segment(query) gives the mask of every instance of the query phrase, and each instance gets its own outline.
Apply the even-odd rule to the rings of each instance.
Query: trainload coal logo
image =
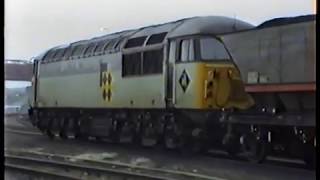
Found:
[[[180,77],[179,82],[180,85],[183,90],[183,92],[185,92],[190,82],[190,79],[186,71],[187,70],[183,70],[183,71]]]
[[[102,63],[101,65],[100,63],[100,70],[101,68],[100,75],[100,86],[102,89],[102,96],[103,100],[109,102],[111,101],[112,93],[111,89],[112,77],[111,72],[108,72],[107,69],[107,65]]]
[[[110,72],[103,72],[102,75],[103,76],[102,79],[102,96],[104,100],[110,102],[111,100],[112,93],[111,90],[112,77]]]

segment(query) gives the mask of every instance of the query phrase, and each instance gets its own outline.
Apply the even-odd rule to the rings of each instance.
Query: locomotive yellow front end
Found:
[[[199,105],[203,108],[234,108],[245,109],[253,105],[253,100],[244,90],[244,85],[241,79],[240,73],[236,67],[231,63],[224,63],[220,64],[202,64],[198,66],[199,78],[200,82],[202,82],[198,87],[199,101]]]
[[[201,109],[226,109],[231,108],[242,109],[246,109],[253,105],[254,102],[250,95],[245,92],[244,84],[241,78],[239,70],[234,63],[230,55],[221,41],[213,37],[195,37],[184,39],[178,42],[179,50],[178,61],[176,64],[176,75],[175,79],[176,85],[176,107],[182,108]]]

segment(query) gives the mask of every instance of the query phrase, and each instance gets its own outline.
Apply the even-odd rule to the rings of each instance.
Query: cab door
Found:
[[[192,41],[188,39],[183,39],[177,38],[179,39],[174,39],[170,40],[169,55],[167,69],[167,104],[169,107],[182,108],[199,108],[197,104],[198,95],[199,95],[197,87],[199,86],[199,82],[195,80],[198,73],[199,75],[197,66],[195,66],[194,61],[196,57],[193,50],[194,49],[194,45]],[[183,48],[177,48],[181,46]]]
[[[174,82],[173,80],[175,75],[174,70],[175,59],[176,47],[176,43],[174,40],[170,40],[169,43],[168,54],[170,54],[166,57],[168,57],[166,65],[166,103],[166,107],[168,108],[173,107],[174,103]]]
[[[196,61],[197,58],[195,52],[195,43],[193,39],[189,37],[184,38],[179,38],[175,40],[176,47],[175,54],[174,70],[173,83],[174,90],[173,91],[174,104],[175,108],[188,109],[198,109],[203,107],[200,100],[202,91],[201,93],[202,81],[198,81],[202,79],[202,73],[198,71],[200,70],[201,63]]]
[[[36,107],[38,87],[38,74],[39,64],[39,60],[34,60],[33,67],[32,85],[32,92],[30,96],[29,96],[31,101],[33,102],[29,103],[34,107]]]

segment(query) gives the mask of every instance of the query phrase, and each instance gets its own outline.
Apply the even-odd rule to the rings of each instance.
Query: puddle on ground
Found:
[[[106,160],[111,160],[117,157],[118,155],[118,154],[114,152],[108,153],[110,152],[107,152],[103,153],[87,153],[74,156],[73,155],[71,159],[70,157],[70,161],[85,160],[97,160],[101,161]]]
[[[137,166],[153,167],[157,166],[156,165],[153,161],[148,158],[142,157],[136,157],[138,158],[133,158],[130,160],[130,164]]]

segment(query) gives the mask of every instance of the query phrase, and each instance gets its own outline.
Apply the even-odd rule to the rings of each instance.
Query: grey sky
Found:
[[[5,0],[5,59],[29,59],[34,56],[53,46],[96,36],[121,30],[129,29],[156,24],[193,16],[221,15],[232,17],[236,16],[237,18],[256,25],[266,20],[277,17],[311,14],[315,12],[315,0],[214,0]],[[102,32],[100,28],[108,28]]]

